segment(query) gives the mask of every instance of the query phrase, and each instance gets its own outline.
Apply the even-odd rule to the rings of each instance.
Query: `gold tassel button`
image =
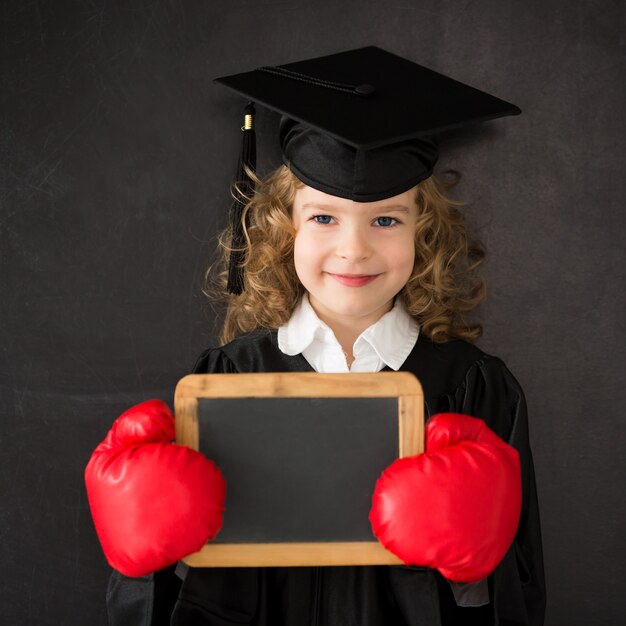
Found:
[[[244,117],[244,125],[241,129],[242,131],[247,130],[253,130],[254,128],[254,116],[250,114],[246,114]]]

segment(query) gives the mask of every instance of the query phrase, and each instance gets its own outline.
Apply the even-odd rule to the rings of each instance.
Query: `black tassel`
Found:
[[[256,140],[254,128],[254,120],[255,110],[253,102],[249,102],[244,111],[243,141],[235,180],[237,187],[234,191],[234,198],[230,213],[230,223],[232,231],[231,245],[233,250],[230,255],[227,288],[228,292],[235,295],[243,293],[243,271],[242,264],[245,258],[243,250],[245,239],[242,221],[243,211],[248,200],[254,192],[255,187],[254,182],[247,173],[244,166],[248,167],[251,172],[256,172]]]

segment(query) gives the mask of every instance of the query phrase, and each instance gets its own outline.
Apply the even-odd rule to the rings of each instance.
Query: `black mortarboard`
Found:
[[[320,191],[359,202],[371,202],[400,194],[431,175],[438,156],[435,137],[438,133],[470,124],[521,112],[516,106],[379,48],[372,46],[274,67],[261,67],[249,72],[219,78],[215,81],[231,88],[251,101],[282,114],[279,132],[283,161],[301,181]],[[244,133],[244,151],[249,153],[247,134],[253,136],[253,132]]]

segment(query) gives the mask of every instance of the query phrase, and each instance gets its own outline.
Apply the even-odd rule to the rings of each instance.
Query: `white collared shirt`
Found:
[[[419,325],[408,313],[398,297],[393,308],[359,335],[352,348],[354,359],[352,366],[348,366],[345,354],[333,331],[318,317],[305,294],[287,324],[278,329],[278,346],[283,353],[289,355],[301,354],[317,373],[378,372],[386,366],[397,372],[415,345],[419,334]]]

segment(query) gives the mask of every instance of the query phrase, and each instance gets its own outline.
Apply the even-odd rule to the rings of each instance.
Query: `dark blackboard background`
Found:
[[[466,174],[456,193],[468,201],[467,215],[489,248],[489,297],[478,313],[487,330],[480,346],[504,358],[527,391],[541,504],[549,594],[548,625],[615,624],[624,613],[624,351],[624,7],[620,1],[401,0],[348,2],[255,0],[193,1],[36,2],[17,1],[1,3],[0,166],[0,371],[1,399],[0,614],[6,624],[105,624],[104,593],[108,571],[92,528],[81,475],[90,453],[120,411],[150,396],[170,400],[176,381],[189,371],[198,352],[215,342],[213,313],[200,294],[200,281],[214,245],[211,238],[223,220],[238,147],[239,100],[211,83],[211,78],[263,64],[277,64],[373,43],[515,102],[524,111],[522,117],[498,121],[447,140],[440,170],[451,165]],[[261,169],[265,171],[279,162],[270,130],[276,119],[260,114]]]

